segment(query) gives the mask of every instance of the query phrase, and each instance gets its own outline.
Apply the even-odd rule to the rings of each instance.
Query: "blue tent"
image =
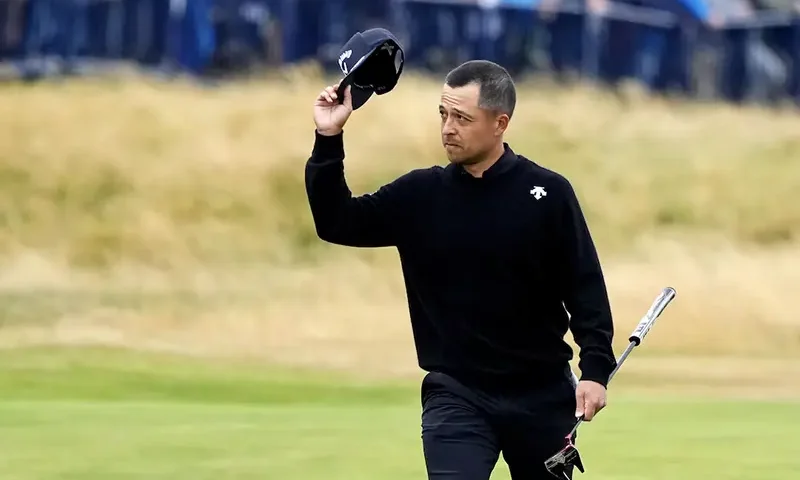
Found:
[[[638,3],[658,9],[672,12],[681,15],[689,15],[700,20],[706,20],[710,14],[706,0],[640,0]],[[535,8],[542,0],[500,0],[499,4],[502,6],[515,7],[522,7]],[[628,3],[623,0],[622,3]]]
[[[709,15],[709,9],[706,0],[672,0],[676,3],[678,3],[684,8],[693,16],[698,19],[703,20],[708,19]]]
[[[709,16],[709,8],[706,0],[641,0],[638,2],[645,6],[673,13],[680,16],[689,16],[697,20],[707,20]]]
[[[542,0],[500,0],[499,6],[507,7],[526,8],[533,8]]]

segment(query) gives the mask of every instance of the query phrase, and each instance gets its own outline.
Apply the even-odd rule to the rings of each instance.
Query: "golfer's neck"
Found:
[[[483,176],[483,174],[497,162],[505,152],[503,143],[499,142],[492,150],[485,155],[483,159],[475,163],[464,166],[465,170],[473,176],[479,178]]]

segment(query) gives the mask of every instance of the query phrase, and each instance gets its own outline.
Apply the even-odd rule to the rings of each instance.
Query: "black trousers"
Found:
[[[427,373],[421,385],[422,414],[422,437],[424,454],[429,480],[489,480],[501,453],[509,468],[513,480],[551,480],[555,478],[544,468],[544,461],[564,447],[565,437],[575,423],[575,384],[571,372],[567,370],[562,381],[558,380],[548,385],[499,392],[468,386],[445,374],[436,372]]]

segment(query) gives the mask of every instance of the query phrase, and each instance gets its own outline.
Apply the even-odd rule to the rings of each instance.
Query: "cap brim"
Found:
[[[354,86],[351,86],[352,106],[353,110],[357,109],[367,102],[368,99],[372,96],[373,92],[368,90],[364,90]]]
[[[348,85],[351,85],[352,107],[355,110],[362,106],[371,97],[374,92],[357,87],[352,84],[352,80],[348,74],[340,83],[337,94],[342,104],[344,100],[345,90]]]

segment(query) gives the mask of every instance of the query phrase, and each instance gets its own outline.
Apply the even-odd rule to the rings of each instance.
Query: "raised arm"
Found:
[[[310,207],[318,236],[329,243],[357,247],[374,247],[397,246],[405,229],[412,204],[415,200],[415,172],[409,173],[382,187],[373,193],[354,197],[345,181],[344,164],[343,132],[328,137],[317,132],[313,152],[306,165],[305,174],[306,189]]]
[[[352,112],[352,103],[349,86],[345,92],[345,98],[342,104],[337,103],[336,91],[338,85],[328,87],[320,93],[314,104],[314,118],[316,126],[314,147],[305,167],[305,185],[311,211],[318,236],[328,242],[341,245],[359,247],[375,247],[396,246],[400,241],[419,189],[417,172],[411,172],[382,187],[373,193],[355,197],[349,189],[344,176],[344,160],[343,127]]]

